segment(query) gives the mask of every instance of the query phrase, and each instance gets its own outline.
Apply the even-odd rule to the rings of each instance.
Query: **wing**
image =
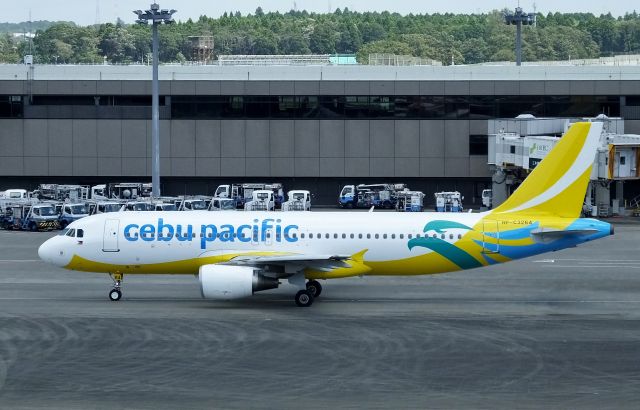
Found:
[[[350,255],[333,255],[311,254],[298,254],[271,256],[267,255],[256,255],[246,254],[237,256],[224,263],[226,264],[244,266],[253,266],[262,268],[273,267],[279,267],[283,268],[284,272],[292,274],[300,271],[304,269],[310,269],[327,272],[339,268],[347,268],[350,266],[346,261],[353,257]]]

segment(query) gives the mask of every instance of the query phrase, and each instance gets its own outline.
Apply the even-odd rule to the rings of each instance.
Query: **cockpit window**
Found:
[[[75,237],[75,231],[77,230],[73,229],[68,229],[68,233],[67,231],[66,236],[73,237]]]
[[[83,238],[83,229],[79,229],[78,228],[76,237],[79,238]]]
[[[59,236],[66,236],[70,229],[68,228],[66,228],[61,231],[60,230]]]

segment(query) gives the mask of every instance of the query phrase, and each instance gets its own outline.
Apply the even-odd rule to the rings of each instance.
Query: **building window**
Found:
[[[488,135],[469,135],[469,155],[488,155]]]

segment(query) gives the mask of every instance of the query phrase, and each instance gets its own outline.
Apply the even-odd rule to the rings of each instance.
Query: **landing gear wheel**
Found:
[[[314,299],[310,292],[306,290],[299,290],[295,296],[295,302],[298,307],[308,307],[312,305]]]
[[[112,301],[116,301],[120,300],[122,296],[122,292],[118,289],[112,289],[109,293],[109,299]]]
[[[312,295],[314,299],[319,297],[322,291],[322,287],[320,283],[315,280],[311,280],[306,283],[306,288],[308,292]]]
[[[112,301],[117,301],[121,299],[122,295],[121,286],[122,286],[123,274],[118,272],[111,274],[109,274],[113,281],[113,287],[109,293],[109,299]]]

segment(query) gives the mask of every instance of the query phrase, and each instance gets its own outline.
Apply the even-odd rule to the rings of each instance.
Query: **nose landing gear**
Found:
[[[123,274],[118,272],[113,274],[109,274],[113,281],[113,288],[110,290],[109,295],[109,299],[112,301],[118,301],[121,299],[122,295],[121,286],[123,278]]]

